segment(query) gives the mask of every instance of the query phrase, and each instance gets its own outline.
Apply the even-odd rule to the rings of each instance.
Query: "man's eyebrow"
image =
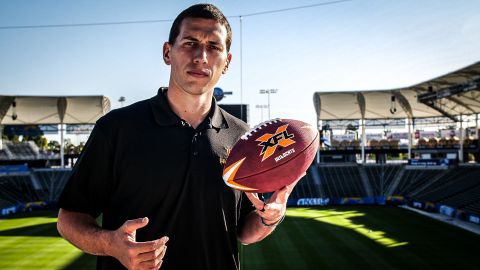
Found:
[[[199,42],[200,40],[192,36],[186,36],[181,39],[183,40],[187,40],[192,41]],[[220,46],[222,45],[221,42],[217,41],[208,41],[208,44],[213,45]]]
[[[191,36],[186,36],[181,39],[183,40],[187,40],[196,41],[200,41],[198,39]]]

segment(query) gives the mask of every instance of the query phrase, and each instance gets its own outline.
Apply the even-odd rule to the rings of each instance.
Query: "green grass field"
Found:
[[[95,269],[95,257],[84,254],[64,240],[59,235],[56,229],[57,212],[49,211],[37,211],[39,212],[27,213],[13,216],[7,219],[0,219],[0,269],[87,269]]]
[[[290,208],[285,220],[275,233],[260,243],[241,247],[242,269],[355,269],[480,269],[479,250],[480,236],[396,207],[377,206],[340,207]],[[95,258],[82,253],[59,237],[55,227],[56,212],[35,212],[15,216],[5,219],[0,219],[0,269],[94,269]]]

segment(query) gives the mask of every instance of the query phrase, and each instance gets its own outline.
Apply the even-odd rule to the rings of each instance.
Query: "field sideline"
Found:
[[[242,270],[266,269],[383,269],[480,269],[480,262],[477,251],[480,244],[480,236],[400,208],[383,206],[334,206],[310,208],[290,208],[285,220],[275,233],[260,243],[241,247]],[[35,212],[16,216],[0,220],[0,269],[94,269],[95,261],[94,257],[83,254],[58,236],[55,224],[57,212]]]

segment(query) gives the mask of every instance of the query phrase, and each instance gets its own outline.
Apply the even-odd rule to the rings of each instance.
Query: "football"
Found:
[[[248,192],[264,193],[276,191],[287,185],[292,183],[303,175],[311,164],[317,152],[319,145],[319,135],[318,130],[309,124],[301,121],[289,119],[274,119],[262,123],[256,126],[251,130],[243,135],[231,150],[224,166],[223,175],[224,182],[231,188]]]

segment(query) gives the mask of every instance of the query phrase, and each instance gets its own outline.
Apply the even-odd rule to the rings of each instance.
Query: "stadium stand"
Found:
[[[70,175],[71,171],[70,169],[54,169],[56,170],[48,169],[32,169],[32,175],[31,173],[32,181],[37,181],[39,188],[37,192],[43,201],[57,201]]]
[[[337,202],[341,199],[380,197],[402,197],[402,203],[419,202],[432,205],[445,205],[460,210],[459,213],[467,213],[480,215],[480,166],[463,164],[444,168],[436,167],[432,168],[424,167],[414,168],[404,164],[383,164],[329,163],[325,164],[315,164],[310,167],[305,177],[297,185],[289,198],[293,199],[312,198],[329,199]],[[0,209],[22,206],[22,209],[28,209],[29,205],[39,203],[49,206],[54,206],[71,173],[71,169],[54,169],[50,168],[34,169],[25,167],[25,171],[0,173]],[[381,203],[381,200],[373,199],[377,203]],[[362,198],[358,203],[365,203]]]
[[[12,203],[3,199],[0,198],[0,209],[3,208],[4,208],[8,207],[12,205]],[[4,196],[3,192],[1,193],[2,197]],[[0,181],[0,186],[1,184],[1,179]]]
[[[420,148],[427,148],[428,146],[428,139],[422,138],[420,138],[417,143],[417,147]]]
[[[464,208],[479,201],[480,201],[480,184],[477,183],[477,185],[470,189],[465,190],[467,191],[461,192],[441,200],[438,202],[457,208]]]
[[[475,192],[480,184],[480,170],[478,166],[460,166],[453,170],[438,181],[433,184],[427,189],[415,196],[413,198],[419,201],[431,202],[435,202],[435,203],[447,201],[451,198],[451,202],[456,202],[455,197],[459,198],[461,197],[472,203],[480,199],[479,194]],[[467,205],[457,205],[463,207]],[[470,193],[473,189],[474,193]],[[472,200],[469,196],[473,196]],[[457,206],[456,204],[451,206]]]
[[[369,141],[369,145],[372,149],[376,149],[380,148],[379,141],[378,141],[374,139],[373,139]]]
[[[366,196],[367,193],[365,187],[363,186],[361,177],[358,169],[358,165],[344,164],[338,164],[332,165],[321,165],[317,167],[324,190],[327,197],[337,198],[348,197],[359,197]]]
[[[60,154],[47,151],[38,148],[38,147],[33,141],[21,142],[16,142],[4,141],[2,145],[3,146],[0,152],[0,165],[15,165],[24,164],[28,166],[33,168],[42,167],[49,167],[54,166],[60,163]],[[65,157],[69,158],[67,154]]]
[[[398,179],[398,183],[389,195],[398,196],[410,196],[412,192],[420,188],[424,185],[430,185],[430,183],[436,179],[438,175],[442,175],[445,171],[444,169],[405,169],[404,167],[404,172],[401,178]]]
[[[7,202],[13,205],[25,202],[38,201],[39,197],[34,188],[31,181],[30,174],[21,174],[17,175],[10,175],[0,176],[0,189],[2,196],[2,200]]]
[[[291,199],[310,198],[327,198],[334,199],[343,198],[381,196],[386,197],[399,197],[405,199],[404,203],[416,201],[441,205],[445,205],[474,214],[480,215],[480,166],[464,164],[448,167],[413,167],[403,164],[370,164],[335,163],[314,165],[310,168],[306,176],[298,184],[291,195]]]
[[[478,201],[464,207],[465,210],[475,214],[480,215],[480,200],[478,200]],[[480,194],[477,194],[477,198],[479,198],[478,195]]]
[[[385,195],[386,191],[391,185],[396,177],[399,173],[402,166],[393,164],[368,164],[363,166],[367,174],[370,184],[373,188],[373,196],[378,196]]]
[[[435,178],[428,182],[423,186],[412,192],[411,191],[410,197],[414,198],[418,198],[423,194],[430,192],[435,189],[449,183],[455,182],[460,176],[463,172],[461,168],[457,169],[453,168],[453,169],[448,170],[443,173],[436,176]]]
[[[440,202],[458,193],[470,191],[467,195],[471,193],[473,198],[480,198],[476,188],[480,183],[480,166],[460,166],[453,168],[410,168],[404,165],[390,164],[371,164],[363,165],[347,163],[341,164],[324,164],[312,166],[305,177],[298,184],[292,194],[292,198],[328,197],[332,198],[378,196],[402,196],[424,201]],[[361,178],[363,173],[366,180]]]
[[[56,155],[44,151],[38,148],[38,146],[32,141],[28,141],[26,142],[20,142],[16,143],[10,142],[4,142],[3,147],[0,151],[0,160],[30,160],[45,159],[43,160],[59,158],[58,154]]]
[[[321,184],[321,181],[317,171],[316,171],[315,167],[311,167],[308,172],[305,176],[296,186],[293,191],[291,195],[294,198],[321,198],[325,197],[325,193]]]
[[[4,148],[0,150],[0,159],[3,160],[11,159],[13,155],[12,154],[8,148]]]
[[[27,142],[17,143],[7,142],[5,146],[9,149],[12,154],[12,156],[16,157],[18,159],[36,159],[38,158],[40,154],[37,146],[33,142],[29,141]]]
[[[26,172],[4,174],[0,175],[0,209],[19,205],[32,202],[55,203],[58,199],[71,173],[71,169],[31,169]]]

